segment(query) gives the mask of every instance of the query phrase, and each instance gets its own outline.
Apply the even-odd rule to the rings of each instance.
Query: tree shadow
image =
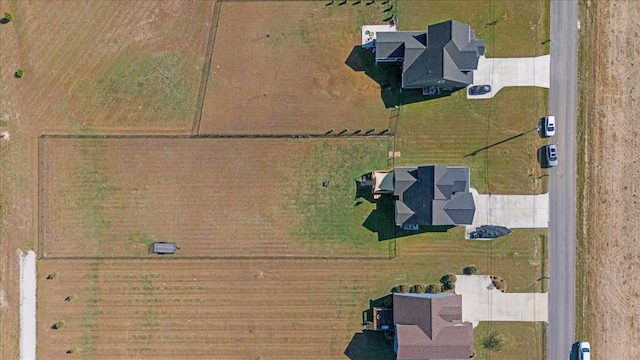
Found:
[[[1,20],[0,18],[0,24],[6,24],[10,22],[10,20],[6,18],[2,18]]]
[[[392,342],[385,337],[384,331],[363,331],[365,332],[355,333],[344,353],[350,360],[394,360],[397,358],[393,348]]]
[[[382,99],[386,108],[390,108],[398,106],[450,96],[454,92],[461,89],[445,90],[443,88],[439,94],[428,96],[423,94],[421,89],[401,89],[402,64],[398,62],[375,64],[375,54],[361,46],[355,46],[344,63],[357,72],[363,72],[368,76],[379,84]]]
[[[378,233],[378,241],[384,241],[429,232],[446,232],[455,226],[420,226],[418,230],[405,230],[395,225],[395,217],[394,198],[391,196],[384,196],[376,201],[376,209],[370,213],[370,214],[362,225],[372,232]]]

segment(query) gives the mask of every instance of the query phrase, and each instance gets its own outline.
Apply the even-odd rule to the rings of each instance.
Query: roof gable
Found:
[[[395,347],[399,359],[467,359],[473,352],[474,341],[473,336],[473,328],[471,323],[461,321],[462,313],[462,307],[461,295],[451,293],[435,294],[400,294],[396,293],[393,295],[394,319],[396,334]]]
[[[421,88],[432,85],[449,86],[454,84],[461,87],[473,83],[473,70],[477,69],[478,59],[485,51],[485,45],[483,40],[475,39],[475,35],[468,25],[454,20],[451,20],[428,26],[428,32],[395,32],[391,35],[382,35],[383,41],[401,41],[405,44],[402,52],[403,63],[402,86],[406,88]],[[387,58],[401,58],[397,56],[391,56],[388,46],[378,40],[380,48],[376,50],[376,60],[381,60]]]

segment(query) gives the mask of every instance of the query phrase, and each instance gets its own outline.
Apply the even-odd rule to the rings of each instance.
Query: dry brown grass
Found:
[[[637,129],[640,104],[637,100],[639,74],[637,60],[640,55],[637,33],[640,29],[640,3],[626,1],[590,1],[582,4],[590,15],[585,26],[591,26],[583,36],[589,36],[582,41],[598,50],[584,54],[584,70],[594,73],[584,73],[585,87],[583,103],[589,104],[583,114],[586,125],[585,156],[586,174],[584,205],[585,238],[579,253],[581,259],[578,276],[583,291],[580,297],[578,336],[592,343],[594,359],[625,358],[636,352],[640,341],[637,315],[640,304],[640,283],[635,275],[640,263],[640,227],[637,220],[640,213],[638,201],[640,148],[638,144],[639,134]]]
[[[352,130],[377,128],[381,130],[387,127],[389,114],[380,98],[379,84],[362,72],[356,72],[345,63],[353,47],[360,44],[360,26],[366,23],[379,23],[383,8],[379,5],[365,6],[364,2],[358,6],[326,6],[324,1],[277,2],[271,1],[223,2],[215,46],[210,79],[201,127],[201,133],[323,133],[334,128],[338,131],[347,128]]]

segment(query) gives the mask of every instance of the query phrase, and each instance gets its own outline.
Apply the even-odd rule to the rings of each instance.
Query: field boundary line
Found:
[[[209,80],[212,60],[220,17],[221,11],[222,0],[217,0],[214,5],[211,23],[209,30],[209,34],[207,42],[207,47],[205,53],[205,59],[203,65],[202,74],[194,118],[191,135],[195,136],[199,134],[205,98]]]
[[[82,260],[88,261],[89,260],[95,261],[100,260],[123,260],[150,261],[169,260],[173,261],[182,260],[202,260],[206,261],[211,260],[329,260],[370,261],[375,260],[386,261],[390,260],[388,256],[299,256],[254,256],[248,255],[246,256],[174,256],[170,257],[164,256],[111,256],[113,257],[105,256],[101,257],[97,256],[45,256],[39,259],[46,260],[52,261],[59,260],[65,261]]]
[[[394,135],[386,133],[384,134],[350,134],[346,135],[330,134],[202,134],[194,136],[190,135],[180,134],[173,135],[169,134],[94,134],[61,134],[41,135],[40,138],[81,139],[253,139],[265,139],[269,138],[278,139],[288,139],[292,138],[301,139],[315,138],[328,139],[337,139],[341,138],[345,139],[366,138],[393,139]]]

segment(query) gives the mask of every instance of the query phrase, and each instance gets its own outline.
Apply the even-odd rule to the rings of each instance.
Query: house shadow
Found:
[[[394,200],[392,196],[384,196],[376,201],[376,209],[372,211],[362,225],[372,232],[377,233],[378,241],[385,241],[418,234],[430,232],[446,232],[454,226],[421,226],[416,230],[405,230],[395,225],[395,213]]]
[[[375,202],[375,199],[373,197],[372,189],[371,185],[365,185],[361,179],[357,179],[356,181],[355,179],[356,185],[356,189],[355,200],[362,199],[363,199],[371,203]]]
[[[440,94],[429,96],[423,95],[422,89],[401,89],[402,66],[401,63],[382,63],[376,64],[374,53],[360,46],[355,46],[344,63],[357,72],[363,72],[377,83],[380,88],[381,97],[386,108],[391,108],[398,106],[450,96],[455,91],[448,91],[442,90]]]
[[[388,308],[392,308],[392,302],[393,296],[390,292],[390,294],[374,300],[369,300],[370,304],[369,308],[362,313],[362,324],[365,325],[370,322],[373,322],[373,307]]]
[[[350,360],[396,360],[396,355],[393,349],[392,341],[387,339],[384,331],[364,331],[359,333],[355,333],[346,349],[345,349],[344,353]]]

